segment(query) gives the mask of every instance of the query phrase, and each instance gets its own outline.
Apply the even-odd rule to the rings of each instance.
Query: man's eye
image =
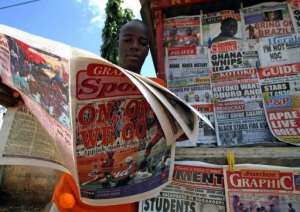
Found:
[[[139,41],[140,45],[144,46],[148,46],[149,45],[148,41],[144,40],[141,40]]]

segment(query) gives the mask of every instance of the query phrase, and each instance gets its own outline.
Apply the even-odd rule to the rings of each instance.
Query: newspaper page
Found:
[[[300,169],[295,169],[283,167],[277,167],[258,165],[237,165],[234,171],[224,170],[224,176],[227,210],[228,212],[249,211],[254,211],[295,212],[300,210]]]
[[[16,164],[21,165],[29,165],[35,166],[46,167],[59,170],[65,172],[70,172],[65,167],[62,157],[61,153],[56,145],[54,141],[33,115],[29,111],[25,106],[20,106],[20,107],[11,109],[10,107],[3,118],[5,123],[0,131],[1,142],[0,143],[0,165]]]
[[[169,109],[174,107],[175,110],[172,114],[178,114],[175,111],[179,111],[179,114],[182,114],[182,117],[188,117],[188,116],[187,112],[191,112],[192,111],[197,114],[198,114],[198,118],[189,119],[185,119],[187,120],[183,122],[185,122],[189,125],[188,130],[185,130],[185,132],[189,132],[192,134],[189,136],[187,136],[190,140],[178,142],[175,144],[178,146],[195,146],[195,142],[192,141],[196,138],[195,137],[196,135],[199,142],[199,131],[201,131],[203,127],[207,127],[212,129],[213,130],[214,128],[212,124],[208,118],[206,117],[204,113],[198,112],[202,110],[200,110],[193,107],[191,106],[193,105],[188,104],[181,99],[179,98],[173,93],[167,89],[155,83],[150,81],[146,78],[136,74],[133,75],[141,81],[141,82],[146,83],[148,88],[154,93],[156,93],[156,96],[159,97],[163,104]],[[176,119],[177,121],[180,117],[181,116],[177,115]],[[207,125],[208,126],[203,126],[203,125]],[[205,107],[206,105],[202,106]]]
[[[294,33],[294,29],[288,8],[287,2],[266,2],[249,7],[243,8],[241,10],[243,25],[244,26],[243,33],[245,39],[256,39],[264,37],[276,36],[287,35]]]
[[[264,113],[262,94],[260,88],[256,68],[245,69],[232,71],[226,71],[212,74],[212,87],[213,91],[216,120],[216,128],[218,140],[218,144],[224,146],[232,146],[268,143],[272,140],[272,135],[269,129]]]
[[[223,146],[244,145],[248,145],[262,143],[267,143],[272,140],[271,132],[269,132],[263,109],[262,96],[258,80],[257,72],[258,54],[256,49],[257,45],[255,41],[240,41],[230,40],[212,44],[210,51],[210,66],[212,71],[211,78],[214,106],[216,128],[218,144]]]
[[[167,54],[170,56],[189,55],[195,55],[197,51],[197,46],[199,46],[202,35],[200,27],[201,26],[200,21],[200,16],[182,16],[178,17],[164,19],[164,30],[163,39],[164,45],[167,50]]]
[[[212,104],[212,95],[210,81],[210,75],[208,65],[208,50],[207,46],[198,46],[197,49],[198,49],[196,53],[192,55],[182,55],[176,56],[168,55],[169,52],[167,52],[165,63],[166,65],[166,71],[167,85],[168,89],[186,102],[192,105],[196,105],[199,110],[203,104],[203,109],[201,110],[206,110],[208,104]],[[210,144],[215,143],[215,135],[210,135],[207,137],[203,137],[203,130],[208,126],[201,124],[203,120],[199,119],[199,135],[197,141],[198,144]],[[175,145],[183,147],[183,146],[188,147],[196,146],[197,144],[189,140],[179,142]]]
[[[292,1],[288,1],[288,3],[289,9],[293,24],[294,30],[295,28],[295,33],[300,33],[300,1],[298,0],[290,0]]]
[[[63,159],[63,163],[71,173],[76,173],[73,152],[73,145],[71,137],[70,124],[69,99],[69,69],[70,47],[66,45],[17,30],[6,26],[0,25],[0,76],[3,83],[17,90],[21,95],[22,99],[26,105],[41,124],[47,133],[51,135],[62,155],[64,155]]]
[[[157,168],[162,158],[169,158],[171,162],[174,158],[175,142],[167,142],[165,133],[171,133],[164,130],[165,124],[161,124],[158,115],[150,108],[158,108],[152,105],[154,100],[148,103],[143,95],[148,95],[144,89],[142,94],[137,87],[120,68],[100,58],[84,58],[85,54],[75,50],[72,60],[72,94],[75,98],[72,104],[72,111],[75,130],[76,151],[78,174],[78,183],[80,187],[82,200],[88,204],[109,205],[133,202],[156,194],[168,183],[172,175],[172,162],[162,170]]]
[[[203,34],[203,41],[202,45],[204,45],[210,47],[213,43],[222,41],[231,40],[238,40],[242,39],[241,26],[241,20],[240,13],[236,11],[232,10],[224,10],[219,12],[204,14],[201,17],[202,28]]]
[[[181,161],[175,163],[173,178],[172,183],[162,190],[159,196],[139,202],[139,212],[170,212],[174,211],[183,212],[221,212],[225,211],[225,200],[223,176],[223,168],[214,165],[191,161]]]
[[[286,142],[296,145],[300,145],[300,103],[300,89],[299,85],[300,77],[300,35],[291,35],[289,36],[264,38],[260,40],[259,54],[261,66],[259,70],[259,77],[264,99],[264,103],[265,111],[269,126],[274,136],[280,140]]]

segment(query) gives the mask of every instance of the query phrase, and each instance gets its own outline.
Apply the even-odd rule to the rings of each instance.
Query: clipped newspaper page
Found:
[[[0,25],[0,76],[3,83],[19,92],[26,106],[45,130],[52,138],[55,143],[53,145],[57,147],[63,156],[63,164],[72,174],[76,173],[74,159],[69,106],[69,75],[70,47],[64,44],[53,41],[27,33],[2,25]],[[27,134],[33,133],[27,130]]]
[[[264,38],[260,39],[259,55],[261,66],[259,70],[259,80],[264,99],[264,107],[269,127],[275,137],[282,141],[296,145],[300,145],[300,87],[299,83],[300,79],[300,36],[295,34],[288,36],[274,37]]]
[[[287,2],[289,3],[288,4],[291,17],[293,24],[294,30],[295,28],[295,33],[300,33],[300,1],[298,0],[291,0]]]
[[[244,39],[256,39],[264,37],[276,36],[287,35],[294,33],[294,29],[288,7],[288,4],[285,2],[266,2],[264,3],[258,4],[250,7],[246,7],[241,9],[242,19],[244,28],[243,29]]]
[[[293,168],[259,165],[248,165],[236,165],[234,171],[224,170],[224,178],[227,210],[228,212],[247,211],[274,211],[295,212],[300,210],[300,168]]]
[[[202,14],[201,19],[203,34],[203,41],[202,45],[204,45],[210,47],[214,43],[229,40],[242,40],[241,19],[239,11],[229,10],[223,10],[221,11],[212,13],[208,13]]]
[[[210,74],[208,66],[208,46],[199,46],[199,51],[197,51],[196,55],[172,56],[166,55],[166,72],[167,86],[169,90],[182,99],[190,105],[194,106],[198,111],[202,112],[206,111],[210,104],[212,107],[212,96],[211,87]],[[196,143],[192,142],[188,140],[177,143],[177,146],[188,147],[205,144],[212,144],[216,142],[216,137],[213,130],[211,131],[199,118],[199,135],[197,139]],[[214,111],[209,111],[207,114],[203,113],[210,118],[210,121],[213,121],[209,113]]]
[[[0,145],[0,165],[27,165],[45,167],[59,170],[65,172],[70,172],[65,167],[62,155],[55,142],[37,120],[34,115],[30,113],[29,109],[24,106],[20,106],[15,108],[9,108],[3,118],[5,123],[0,131],[0,136],[1,140]]]
[[[212,86],[214,101],[216,120],[216,128],[218,139],[218,144],[222,146],[236,146],[269,143],[272,141],[272,135],[268,127],[264,112],[263,101],[262,95],[257,74],[258,70],[254,67],[245,69],[212,73]]]
[[[225,146],[234,146],[249,145],[265,143],[269,143],[272,139],[272,135],[269,131],[264,113],[262,95],[257,74],[258,55],[257,50],[257,43],[252,40],[245,41],[230,40],[213,43],[210,49],[210,58],[211,80],[214,108],[216,130],[218,145]]]
[[[72,74],[71,78],[72,108],[76,157],[78,174],[76,178],[79,187],[82,200],[86,203],[94,205],[110,205],[135,202],[157,194],[171,180],[173,163],[168,164],[163,170],[158,168],[162,159],[174,160],[175,142],[166,140],[171,136],[164,134],[174,132],[163,129],[174,123],[169,123],[167,117],[161,124],[160,119],[166,114],[155,114],[163,111],[160,104],[147,89],[135,85],[135,82],[130,79],[126,71],[99,57],[93,58],[80,51],[74,49],[71,66]]]
[[[153,198],[142,201],[139,204],[139,212],[170,212],[174,211],[189,212],[221,212],[225,211],[225,200],[223,172],[223,168],[219,166],[200,162],[190,161],[179,161],[175,163],[173,178],[171,184],[164,188],[158,196]],[[164,159],[161,163],[162,170],[168,161]]]
[[[164,19],[163,21],[164,25],[163,40],[164,46],[167,51],[167,55],[172,56],[195,55],[197,52],[197,48],[200,44],[202,38],[200,18],[200,14],[199,16],[182,16]]]

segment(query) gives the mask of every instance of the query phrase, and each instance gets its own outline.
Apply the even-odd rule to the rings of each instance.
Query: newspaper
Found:
[[[164,30],[163,39],[164,45],[167,50],[167,55],[171,56],[188,55],[195,55],[197,51],[197,46],[199,46],[202,35],[200,25],[201,27],[200,20],[200,16],[182,16],[178,17],[164,19]]]
[[[283,167],[256,165],[237,165],[234,171],[224,170],[224,176],[227,210],[228,212],[247,211],[275,211],[294,212],[300,210],[300,170],[295,168],[295,169]]]
[[[299,62],[300,48],[300,35],[292,35],[288,36],[264,38],[260,40],[259,54],[261,66],[259,70],[259,77],[264,99],[264,104],[266,116],[269,124],[269,127],[275,137],[282,141],[288,142],[292,144],[299,145],[300,132],[299,129],[299,110],[300,90],[299,86],[300,74]]]
[[[262,94],[260,88],[256,68],[247,68],[249,69],[244,69],[232,71],[226,71],[212,74],[212,86],[214,101],[216,120],[216,129],[218,140],[218,144],[224,146],[251,145],[249,144],[269,143],[272,139],[272,134],[270,133],[264,113]]]
[[[244,26],[243,30],[244,38],[247,39],[257,39],[263,37],[277,36],[284,35],[288,35],[294,33],[294,29],[288,8],[287,2],[266,2],[249,7],[243,8],[241,10],[243,25]]]
[[[295,30],[296,33],[299,33],[300,31],[300,1],[298,0],[292,0],[288,2],[289,9],[291,16],[293,24],[293,26]]]
[[[173,163],[169,163],[163,170],[157,168],[162,158],[174,160],[175,141],[185,136],[192,140],[197,137],[198,117],[200,117],[211,126],[207,118],[164,88],[150,80],[123,69],[91,53],[4,26],[0,26],[0,77],[5,84],[18,91],[25,103],[25,107],[9,109],[1,133],[1,164],[18,164],[50,167],[68,172],[72,175],[80,190],[81,200],[86,203],[94,205],[112,205],[139,201],[158,194],[161,189],[169,183],[173,172]]]
[[[139,202],[139,212],[163,212],[180,211],[187,212],[191,211],[198,212],[221,212],[225,211],[225,200],[223,178],[223,168],[218,166],[199,162],[187,161],[175,162],[175,165],[172,183],[170,185],[163,189],[159,196]]]
[[[201,17],[202,28],[203,32],[203,36],[202,45],[208,46],[209,47],[214,43],[222,41],[231,40],[238,40],[242,39],[241,26],[241,20],[239,12],[232,10],[224,10],[219,12],[204,14]]]

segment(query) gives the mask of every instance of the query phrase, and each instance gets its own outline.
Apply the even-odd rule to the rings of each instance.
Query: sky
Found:
[[[105,19],[105,8],[107,0],[41,0],[33,2],[29,4],[3,9],[1,8],[6,6],[28,1],[29,0],[6,0],[4,1],[0,1],[0,24],[8,25],[8,26],[50,39],[62,42],[72,46],[90,51],[99,55],[101,42],[101,34]],[[135,18],[141,19],[140,12],[140,4],[139,0],[124,0],[123,7],[132,9],[135,16]],[[149,76],[155,76],[155,71],[150,52],[149,53],[142,69],[142,75]]]

